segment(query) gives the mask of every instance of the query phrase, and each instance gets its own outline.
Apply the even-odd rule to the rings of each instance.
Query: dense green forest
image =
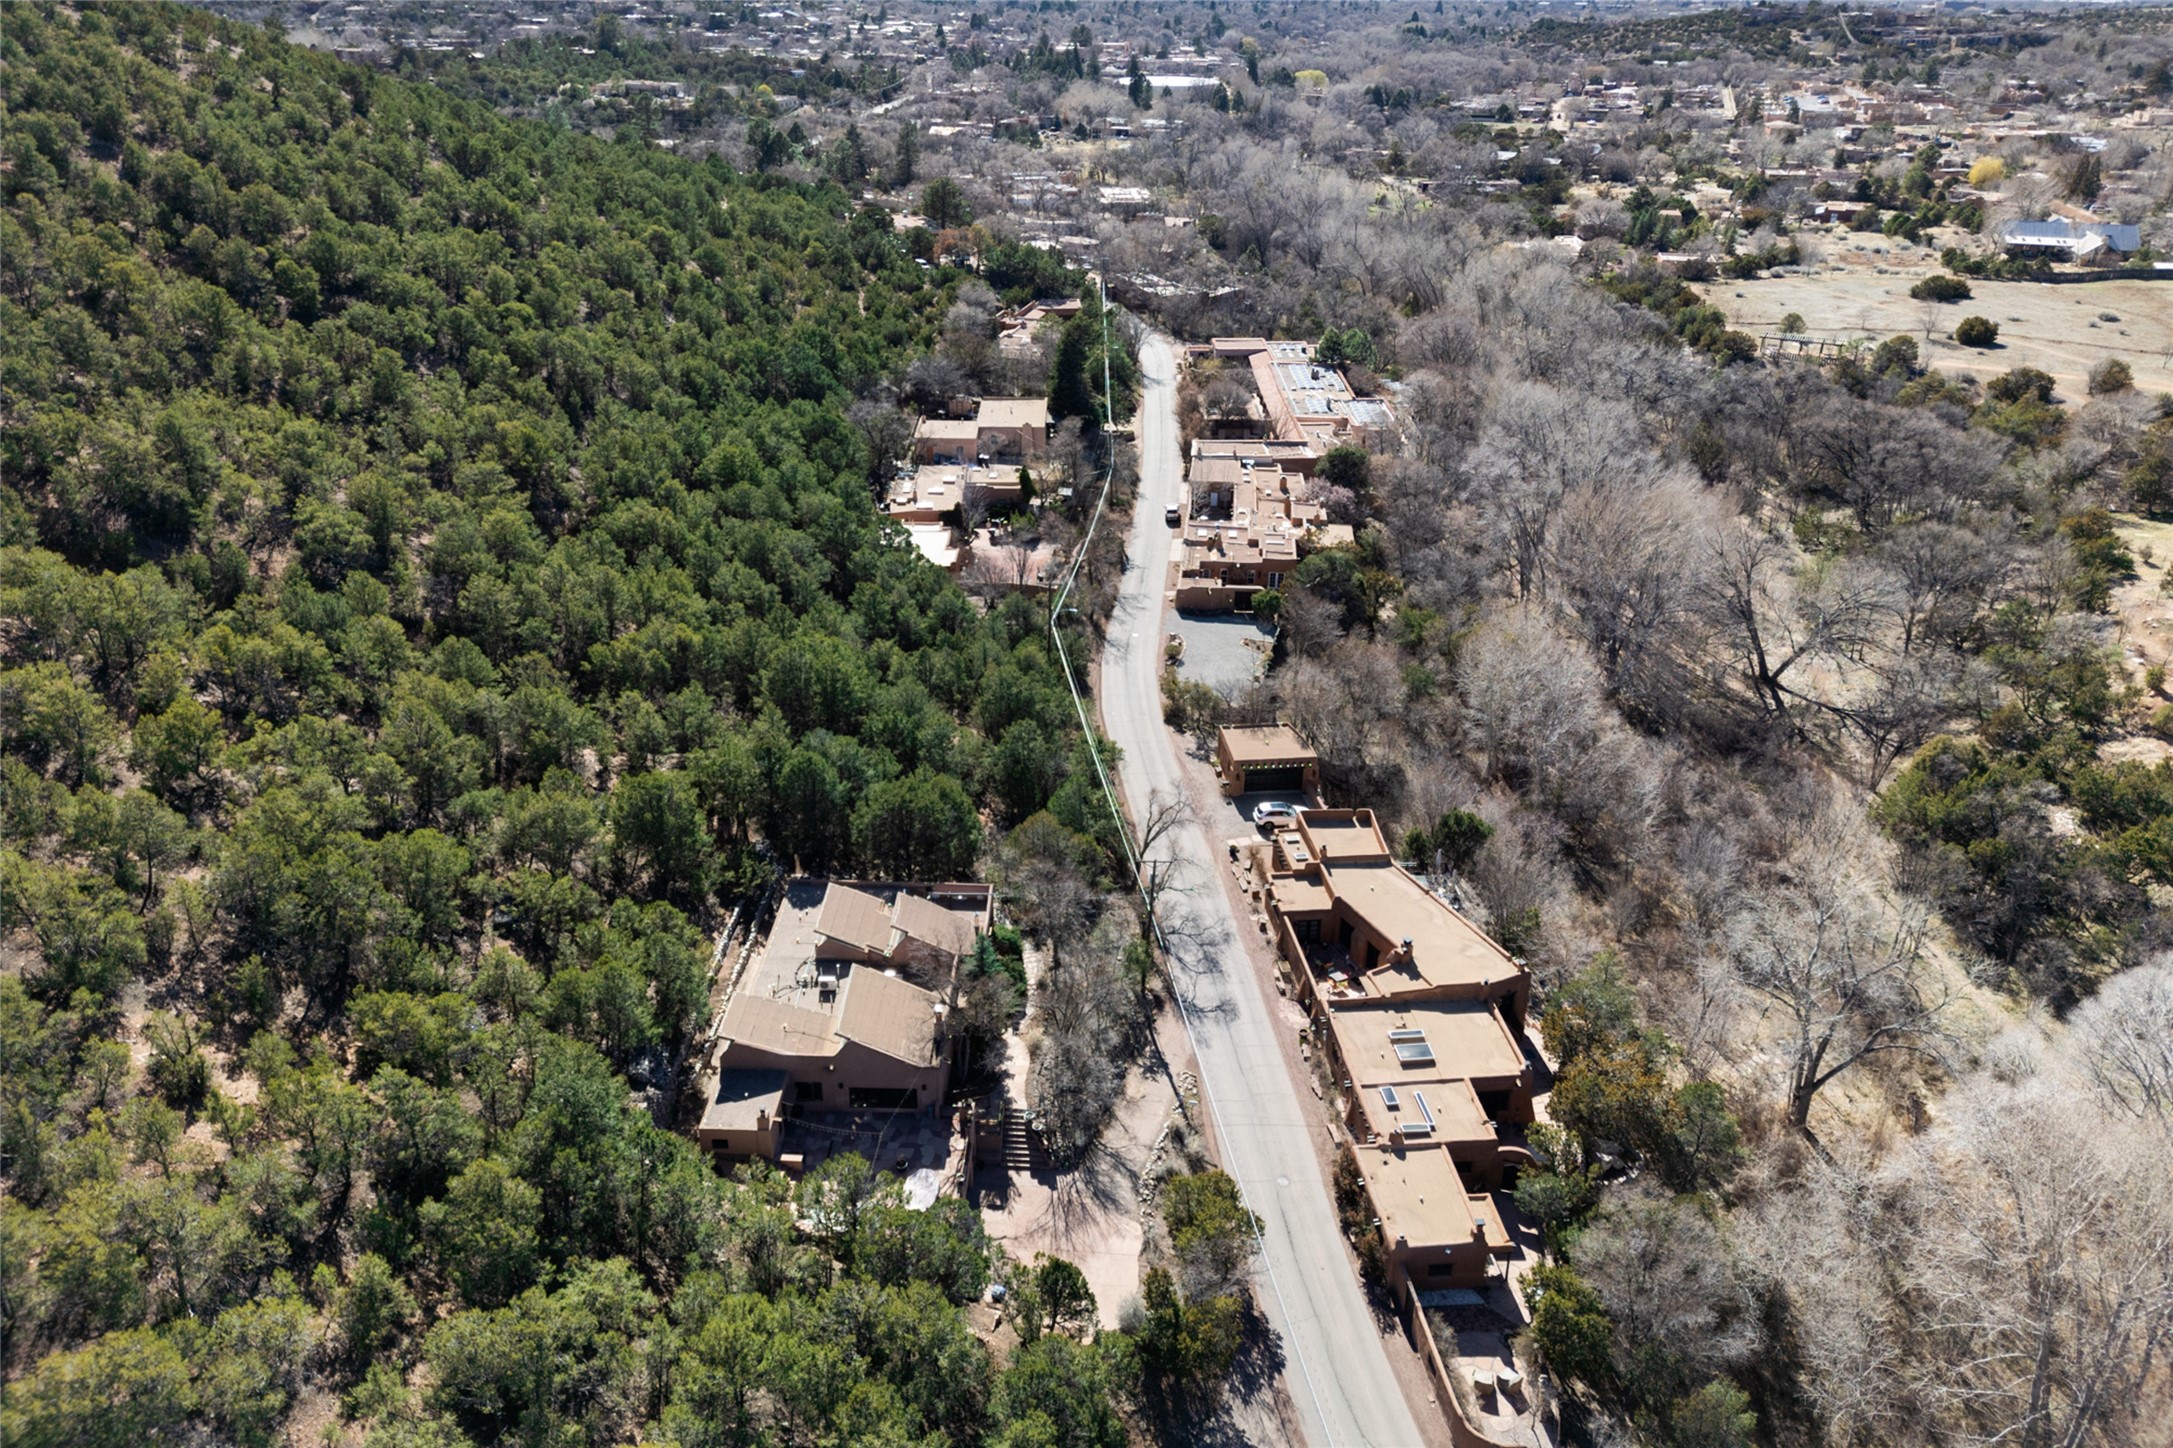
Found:
[[[1112,1443],[1133,1360],[1128,1338],[1036,1333],[992,1356],[959,1311],[1004,1265],[961,1203],[913,1213],[855,1158],[797,1185],[756,1172],[729,1181],[628,1099],[658,1056],[697,1028],[719,904],[791,865],[935,878],[972,872],[991,828],[1040,814],[1092,834],[1073,714],[1035,608],[1017,597],[984,614],[877,517],[850,401],[926,347],[958,278],[907,258],[886,215],[843,196],[529,122],[176,6],[5,7],[5,216],[0,218],[0,753],[1,1308],[8,1382],[0,1434],[24,1446],[169,1442],[190,1423],[221,1441],[275,1442],[299,1408],[342,1416],[372,1443]]]
[[[704,49],[699,32],[660,41],[627,31],[617,15],[599,14],[593,35],[555,34],[510,39],[481,61],[463,52],[404,49],[391,62],[394,74],[431,80],[454,95],[484,100],[501,108],[540,108],[553,117],[582,123],[623,121],[652,132],[695,132],[732,113],[763,114],[768,97],[791,95],[810,102],[884,94],[904,83],[897,66],[862,65],[849,69],[827,58],[810,65],[738,48]],[[583,115],[590,88],[625,79],[681,81],[685,105],[671,108],[642,95],[600,97],[592,113]]]

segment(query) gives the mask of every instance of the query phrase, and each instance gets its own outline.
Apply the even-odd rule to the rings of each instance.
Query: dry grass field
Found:
[[[1913,335],[1928,364],[1949,373],[1990,377],[2022,365],[2039,368],[2056,378],[2063,399],[2081,400],[2091,367],[2114,356],[2129,363],[2138,389],[2148,393],[2173,391],[2173,280],[2116,280],[2068,285],[1971,280],[1972,300],[1930,307],[1907,296],[1914,282],[1937,271],[1935,254],[1924,248],[1899,248],[1886,252],[1853,249],[1835,252],[1814,274],[1777,276],[1741,282],[1715,281],[1701,288],[1736,328],[1755,334],[1777,331],[1784,315],[1801,313],[1809,335],[1836,340]],[[1950,341],[1954,325],[1972,314],[2000,324],[1999,346],[1989,349],[1962,348]]]

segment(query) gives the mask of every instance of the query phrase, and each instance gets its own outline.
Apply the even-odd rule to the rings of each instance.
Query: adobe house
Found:
[[[840,963],[836,975],[817,991],[824,1004],[813,1007],[739,994],[727,1009],[719,1031],[723,1046],[721,1073],[769,1071],[782,1072],[791,1087],[783,1102],[815,1110],[927,1110],[941,1104],[951,1065],[951,1043],[943,1025],[948,1006],[946,997],[912,984],[880,966]]]
[[[911,459],[917,465],[944,464],[958,466],[989,464],[1014,467],[1039,459],[1046,447],[1049,431],[1048,404],[1046,398],[982,398],[969,419],[924,417],[916,426]]]
[[[1277,724],[1262,726],[1224,726],[1217,731],[1217,771],[1224,797],[1261,792],[1318,794],[1319,784],[1318,755],[1287,725]]]
[[[768,940],[737,982],[714,1029],[713,1077],[695,1139],[720,1155],[777,1157],[783,1121],[805,1112],[931,1112],[941,1107],[949,1084],[954,1044],[946,1022],[957,991],[959,962],[992,923],[992,890],[980,883],[921,885],[801,880],[789,882]]]
[[[1358,1143],[1437,1147],[1449,1153],[1467,1190],[1509,1189],[1531,1157],[1522,1144],[1502,1141],[1501,1128],[1528,1125],[1535,1117],[1530,1071],[1521,1048],[1492,1006],[1479,1001],[1443,1001],[1358,1007],[1324,1012],[1327,1066],[1344,1091],[1347,1126]]]
[[[1398,1300],[1432,1289],[1485,1287],[1493,1259],[1516,1255],[1503,1207],[1491,1194],[1509,1190],[1533,1159],[1518,1130],[1535,1118],[1531,1072],[1518,1037],[1528,1009],[1530,982],[1526,967],[1395,861],[1370,810],[1310,810],[1277,834],[1272,847],[1268,907],[1300,997],[1314,1013],[1325,1064],[1341,1093],[1345,1126],[1383,1242],[1389,1286]]]
[[[1387,1284],[1393,1298],[1402,1302],[1408,1288],[1422,1291],[1450,1287],[1479,1289],[1485,1286],[1491,1257],[1513,1255],[1514,1247],[1488,1195],[1468,1193],[1449,1155],[1437,1147],[1389,1146],[1354,1148],[1387,1257]]]
[[[919,466],[942,464],[957,466],[971,465],[976,459],[979,435],[976,423],[971,419],[923,417],[916,427],[913,442],[912,461]]]
[[[1529,1003],[1530,979],[1524,964],[1394,861],[1371,810],[1310,810],[1275,835],[1270,873],[1269,909],[1301,999],[1310,1006],[1334,1009],[1365,1003],[1468,1000],[1492,1003],[1512,1031],[1522,1029]]]
[[[1189,612],[1223,612],[1250,607],[1252,597],[1262,589],[1279,590],[1297,567],[1300,531],[1284,513],[1270,512],[1222,521],[1192,520],[1186,527],[1180,543],[1180,570],[1173,601],[1178,609]]]
[[[999,464],[1021,464],[1036,460],[1046,448],[1050,424],[1048,404],[1046,398],[983,398],[975,417],[979,455]]]

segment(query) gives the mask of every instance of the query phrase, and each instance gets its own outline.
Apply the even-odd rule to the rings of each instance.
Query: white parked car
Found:
[[[1255,825],[1262,828],[1283,828],[1294,824],[1298,816],[1305,811],[1305,806],[1279,801],[1267,801],[1256,806],[1252,813],[1252,819]]]

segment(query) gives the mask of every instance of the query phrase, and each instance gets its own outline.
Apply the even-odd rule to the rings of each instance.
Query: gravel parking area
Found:
[[[1205,683],[1227,696],[1240,692],[1263,674],[1275,635],[1271,628],[1246,614],[1189,614],[1171,613],[1169,629],[1184,639],[1184,654],[1175,667],[1181,678]]]

